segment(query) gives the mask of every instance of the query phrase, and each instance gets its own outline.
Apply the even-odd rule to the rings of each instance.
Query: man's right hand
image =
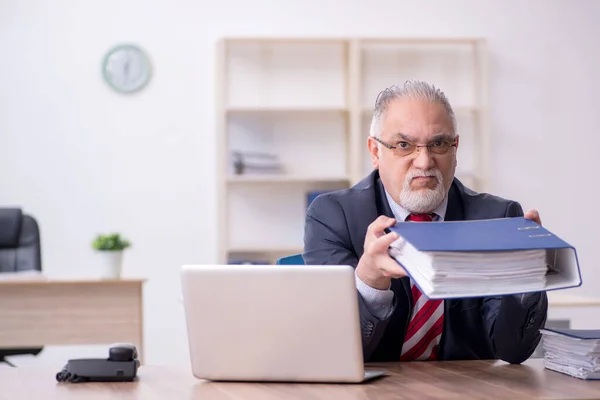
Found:
[[[395,219],[385,216],[381,216],[369,225],[365,238],[364,247],[364,252],[357,265],[356,272],[359,278],[366,284],[376,289],[382,290],[386,290],[390,288],[392,278],[400,278],[408,275],[406,272],[388,253],[388,248],[394,241],[398,239],[398,235],[394,232],[386,233],[385,229],[395,224]]]

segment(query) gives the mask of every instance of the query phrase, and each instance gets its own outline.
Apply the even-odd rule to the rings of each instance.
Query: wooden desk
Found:
[[[55,375],[58,370],[36,367],[14,368],[0,367],[0,399],[105,399],[109,398],[130,399],[209,399],[214,400],[271,399],[321,399],[326,400],[345,399],[458,399],[600,399],[600,381],[584,381],[544,369],[541,360],[530,360],[522,365],[511,365],[501,362],[472,361],[454,362],[418,362],[376,365],[385,367],[389,372],[388,376],[363,384],[296,384],[274,383],[222,383],[202,381],[194,378],[187,367],[174,368],[150,366],[141,366],[138,382],[116,383],[93,383],[73,384],[56,382]]]
[[[143,280],[55,280],[41,278],[35,279],[0,281],[0,347],[21,348],[55,345],[111,344],[117,342],[131,342],[138,348],[140,360],[143,361],[143,307],[142,292]]]

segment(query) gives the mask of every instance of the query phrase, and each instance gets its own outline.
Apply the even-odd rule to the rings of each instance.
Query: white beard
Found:
[[[446,195],[443,183],[443,177],[440,171],[436,169],[436,170],[423,171],[419,170],[412,170],[408,172],[400,195],[400,205],[408,211],[412,213],[429,213],[436,209],[443,201]],[[437,186],[433,189],[424,188],[417,191],[413,190],[410,185],[413,178],[422,176],[434,176],[437,180]]]

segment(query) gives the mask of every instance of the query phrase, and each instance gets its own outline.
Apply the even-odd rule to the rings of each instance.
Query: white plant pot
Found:
[[[98,256],[100,259],[100,265],[101,277],[105,279],[119,279],[121,276],[123,255],[123,251],[97,251]]]

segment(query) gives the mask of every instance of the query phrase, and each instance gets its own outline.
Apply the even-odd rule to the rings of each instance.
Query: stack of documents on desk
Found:
[[[542,329],[542,347],[544,351],[544,365],[548,369],[563,373],[581,379],[589,380],[594,379],[600,379],[600,330]]]
[[[400,238],[390,245],[389,253],[406,271],[421,291],[429,298],[453,298],[516,294],[581,286],[581,277],[575,248],[533,221],[519,217],[485,220],[446,222],[401,222],[389,229],[399,234]]]

